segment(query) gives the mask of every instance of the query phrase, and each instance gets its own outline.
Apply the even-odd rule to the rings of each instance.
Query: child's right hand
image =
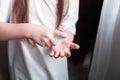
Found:
[[[24,33],[26,33],[25,37],[28,39],[30,39],[34,41],[36,43],[44,47],[50,47],[54,45],[56,45],[56,40],[53,38],[56,36],[66,37],[68,35],[66,33],[56,30],[52,29],[42,26],[31,24],[27,24],[26,28],[26,32]]]

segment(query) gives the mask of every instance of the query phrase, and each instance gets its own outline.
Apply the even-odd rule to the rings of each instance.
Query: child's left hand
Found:
[[[61,57],[66,57],[64,56],[69,57],[71,56],[70,50],[73,49],[79,49],[79,45],[76,44],[66,39],[61,39],[57,41],[57,45],[53,46],[52,47],[50,55],[52,57],[58,58]]]

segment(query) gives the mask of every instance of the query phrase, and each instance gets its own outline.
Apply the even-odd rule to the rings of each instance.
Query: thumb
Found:
[[[55,30],[54,32],[54,36],[66,37],[67,37],[67,34],[66,33],[61,31]]]
[[[54,45],[54,47],[57,43],[54,37],[51,37],[50,41],[51,45]]]
[[[79,49],[81,47],[77,44],[73,43],[70,44],[70,49]]]

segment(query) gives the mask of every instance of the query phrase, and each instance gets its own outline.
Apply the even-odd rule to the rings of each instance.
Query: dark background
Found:
[[[77,31],[74,42],[80,45],[80,49],[78,50],[74,50],[70,51],[72,52],[72,57],[68,59],[68,65],[70,80],[87,80],[87,78],[89,71],[90,66],[90,62],[92,58],[92,52],[93,54],[95,40],[98,27],[100,14],[101,13],[101,9],[103,1],[104,0],[80,0],[79,21],[78,19],[77,26]],[[7,46],[7,41],[5,42],[0,42],[0,80],[10,80],[9,76],[8,63]]]
[[[103,0],[80,0],[79,18],[77,25],[77,34],[76,34],[74,42],[80,45],[80,49],[76,51],[77,50],[73,50],[71,51],[72,53],[72,57],[68,59],[69,70],[70,80],[87,80],[87,76],[88,76],[90,65],[93,53],[95,40],[96,38],[97,31],[99,23],[99,19],[100,17],[101,11]]]

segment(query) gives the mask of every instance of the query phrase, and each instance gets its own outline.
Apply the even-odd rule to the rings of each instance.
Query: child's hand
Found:
[[[56,36],[66,37],[67,36],[66,33],[62,32],[57,30],[51,29],[47,27],[42,26],[33,24],[28,24],[27,23],[26,28],[25,34],[26,34],[25,38],[30,39],[36,43],[44,47],[51,47],[52,45],[56,45],[56,40],[53,38]]]
[[[57,45],[53,46],[52,47],[50,55],[52,57],[58,58],[61,57],[66,57],[64,56],[69,57],[71,56],[70,50],[73,49],[79,49],[79,45],[76,44],[66,39],[62,39],[57,41]]]

